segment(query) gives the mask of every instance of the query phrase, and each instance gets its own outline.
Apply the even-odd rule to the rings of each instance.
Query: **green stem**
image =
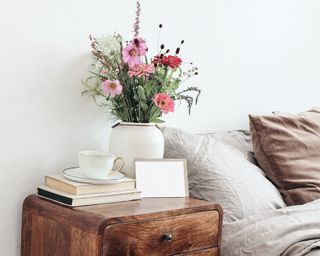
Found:
[[[125,97],[123,97],[124,102],[126,111],[127,113],[128,121],[131,122],[132,120],[131,114],[129,108],[128,104]]]
[[[141,107],[139,102],[138,107],[139,105],[138,110],[139,122],[141,122]]]
[[[157,109],[156,107],[154,111],[151,115],[150,113],[150,117],[149,119],[150,121],[155,113],[156,113]]]
[[[126,97],[124,96],[129,94],[127,93],[130,93],[130,90],[127,91],[127,89],[129,89],[127,82],[124,78],[121,82],[123,86],[123,91],[122,93],[125,106],[125,107],[127,111],[127,115],[129,120],[127,121],[132,122],[134,121],[134,118],[132,114],[131,109],[130,94],[129,95],[129,99]]]
[[[148,108],[147,112],[146,113],[146,121],[149,122],[151,116],[150,115],[151,110],[153,105],[154,107],[154,102],[152,101]]]
[[[163,79],[164,81],[164,85],[166,82],[167,78],[167,74],[169,70],[169,69],[167,66],[165,72]]]

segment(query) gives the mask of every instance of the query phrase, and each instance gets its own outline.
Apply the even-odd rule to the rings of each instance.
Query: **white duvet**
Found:
[[[304,255],[313,256],[320,255],[320,199],[304,205],[286,207],[281,209],[267,211],[262,214],[255,215],[233,222],[224,224],[222,238],[222,256],[229,256],[251,255],[258,256],[300,256]]]

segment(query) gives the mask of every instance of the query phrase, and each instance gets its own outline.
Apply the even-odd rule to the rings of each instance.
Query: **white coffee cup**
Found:
[[[78,164],[80,169],[87,177],[92,178],[99,179],[107,177],[107,175],[111,172],[114,165],[117,160],[121,160],[122,163],[118,169],[117,169],[113,171],[118,171],[122,169],[124,164],[123,160],[121,157],[117,157],[112,153],[104,151],[93,151],[89,150],[87,151],[82,151],[78,152]]]

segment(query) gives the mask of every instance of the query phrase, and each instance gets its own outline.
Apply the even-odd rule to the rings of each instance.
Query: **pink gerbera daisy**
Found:
[[[107,96],[115,97],[116,95],[120,95],[122,92],[123,87],[118,80],[105,80],[102,84],[102,89],[104,94]]]
[[[137,77],[148,76],[153,73],[155,72],[155,68],[153,64],[141,64],[139,65],[137,64],[128,71],[128,75],[131,77]]]
[[[156,106],[158,106],[163,113],[167,114],[169,111],[172,112],[174,111],[174,106],[175,106],[174,102],[170,96],[166,93],[160,93],[156,94],[154,99],[153,100]]]

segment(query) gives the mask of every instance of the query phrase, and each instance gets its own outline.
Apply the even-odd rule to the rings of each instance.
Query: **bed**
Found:
[[[285,207],[280,209],[267,211],[263,213],[250,216],[238,221],[223,224],[222,255],[226,256],[230,255],[247,255],[272,256],[280,255],[285,256],[320,255],[320,200],[316,200],[312,202],[302,205]]]
[[[164,132],[165,144],[165,158],[186,158],[188,162],[188,171],[190,195],[202,199],[218,203],[224,208],[224,221],[222,235],[222,256],[231,256],[253,255],[260,256],[300,256],[304,255],[311,256],[320,256],[320,199],[309,202],[305,204],[288,206],[277,188],[268,178],[264,172],[257,164],[257,160],[253,154],[251,138],[249,131],[236,131],[208,134],[191,134],[175,128],[166,128]]]

